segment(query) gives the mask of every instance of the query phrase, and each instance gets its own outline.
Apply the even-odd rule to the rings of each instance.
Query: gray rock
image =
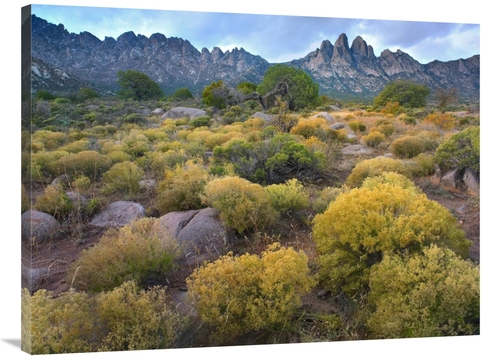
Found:
[[[187,263],[194,264],[200,263],[206,260],[213,260],[225,253],[233,238],[233,234],[223,223],[217,210],[212,208],[207,208],[199,210],[194,210],[179,212],[171,212],[159,218],[156,229],[160,231],[164,230],[168,231],[170,235],[177,239],[183,250],[185,260]]]
[[[66,174],[64,174],[62,175],[57,177],[51,182],[51,186],[61,186],[62,188],[66,188],[70,187],[71,181],[70,177]]]
[[[371,150],[365,146],[361,145],[357,144],[359,145],[349,145],[341,149],[342,154],[347,155],[353,155],[366,154],[370,154],[371,152]]]
[[[119,201],[110,204],[94,217],[90,223],[90,225],[103,228],[120,227],[124,226],[134,220],[145,217],[145,209],[141,204],[130,201]]]
[[[168,111],[163,114],[161,118],[164,119],[170,118],[173,119],[187,118],[192,119],[200,117],[206,115],[206,111],[200,109],[183,107],[175,107]]]
[[[479,183],[479,175],[474,171],[470,169],[466,169],[464,174],[463,177],[463,181],[466,187],[467,194],[471,195],[472,196],[478,196],[480,192]]]
[[[460,190],[460,186],[459,182],[461,181],[460,171],[457,169],[451,169],[443,176],[442,177],[440,183],[441,187],[445,189],[446,190],[453,192],[459,192]]]
[[[162,115],[164,112],[165,111],[161,108],[157,108],[151,112],[151,114],[156,115]]]
[[[323,118],[330,122],[333,122],[334,120],[332,116],[327,112],[320,112],[310,117],[313,118],[319,118],[317,117]]]
[[[34,210],[28,210],[22,214],[21,225],[21,229],[22,241],[31,244],[38,244],[44,241],[57,236],[60,230],[60,224],[52,215],[42,212]]]
[[[272,120],[273,116],[259,111],[259,112],[254,113],[251,117],[252,118],[258,118],[262,119],[267,123],[268,123]]]
[[[333,123],[335,124],[331,124],[330,127],[332,130],[336,130],[345,128],[345,125],[342,123]]]
[[[73,204],[78,205],[83,205],[87,203],[88,201],[86,197],[78,193],[79,192],[67,191],[66,194]]]
[[[332,110],[330,111],[340,111],[342,110],[338,107],[333,105],[331,105],[328,107]]]
[[[33,292],[40,288],[40,286],[44,280],[48,277],[49,273],[48,268],[33,268],[22,264],[22,269],[21,284],[22,288],[27,288],[31,292]]]

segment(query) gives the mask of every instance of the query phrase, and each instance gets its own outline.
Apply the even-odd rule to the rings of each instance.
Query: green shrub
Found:
[[[385,135],[377,131],[373,131],[368,134],[369,135],[362,136],[362,140],[366,143],[367,146],[371,147],[375,147],[377,146],[384,141],[385,137]]]
[[[448,247],[463,257],[467,257],[470,244],[456,218],[447,209],[414,188],[403,188],[394,183],[389,183],[384,180],[379,185],[353,189],[348,192],[341,194],[331,203],[326,211],[314,217],[313,238],[317,245],[318,259],[320,266],[320,276],[325,286],[335,293],[343,292],[353,297],[367,292],[371,267],[382,260],[385,255],[405,251],[412,253],[421,252],[423,248],[433,243]]]
[[[144,218],[134,221],[119,229],[110,229],[101,237],[98,244],[82,252],[80,256],[73,264],[68,272],[67,280],[74,288],[94,292],[110,290],[130,280],[134,280],[141,286],[147,286],[151,282],[164,281],[166,276],[174,267],[176,259],[179,253],[177,241],[168,235],[167,231],[159,232],[154,228],[155,218]]]
[[[370,129],[370,133],[376,131],[381,133],[385,135],[383,136],[390,137],[395,131],[395,127],[393,123],[387,120],[383,120],[378,124]]]
[[[432,245],[421,252],[411,255],[388,255],[378,264],[373,267],[370,277],[370,287],[369,302],[374,309],[367,322],[367,326],[371,332],[371,336],[375,338],[395,338],[428,337],[479,334],[480,278],[479,267],[458,257],[449,249]]]
[[[221,214],[221,218],[228,227],[232,228],[241,233],[248,229],[257,230],[264,229],[269,226],[276,220],[277,214],[272,205],[270,196],[266,190],[260,185],[238,177],[229,177],[215,179],[206,184],[204,191],[203,201],[210,206],[219,210]]]
[[[61,186],[56,185],[52,185],[45,188],[44,193],[36,197],[35,208],[40,211],[50,214],[58,219],[63,219],[67,217],[70,213],[74,211],[74,205]]]
[[[57,162],[58,169],[60,174],[68,174],[69,176],[76,177],[83,175],[89,178],[93,181],[99,180],[103,173],[107,171],[111,167],[112,163],[111,159],[107,156],[94,151],[89,150],[67,155],[68,156],[61,157]]]
[[[182,211],[202,208],[203,204],[201,198],[205,185],[209,180],[208,172],[200,165],[192,161],[188,161],[185,165],[177,165],[175,169],[165,171],[164,178],[159,184],[158,191],[158,195],[156,199],[156,207],[162,215],[173,211]]]
[[[210,116],[202,116],[195,118],[190,121],[190,125],[196,128],[199,127],[204,127],[204,126],[208,127],[210,124],[211,120]]]
[[[228,344],[234,338],[253,331],[281,329],[290,320],[293,313],[301,304],[301,295],[308,293],[315,283],[309,271],[306,255],[291,248],[284,248],[276,244],[270,246],[260,257],[248,254],[236,257],[231,253],[201,267],[195,270],[187,280],[188,292],[201,319],[211,325],[214,330],[212,337],[217,343]]]
[[[420,176],[428,176],[434,173],[435,169],[434,162],[434,156],[430,154],[427,154],[421,153],[412,159],[416,165],[412,170],[413,175]]]
[[[359,121],[350,121],[348,124],[349,128],[355,132],[364,132],[366,129],[366,125]]]
[[[374,158],[363,160],[356,165],[349,176],[347,178],[345,183],[347,186],[352,188],[361,186],[363,182],[367,177],[376,176],[388,171],[396,172],[410,177],[411,173],[410,171],[403,161],[382,156]]]
[[[443,172],[454,167],[460,169],[470,168],[478,172],[480,171],[480,130],[479,126],[473,126],[453,135],[442,143],[441,144],[436,151],[435,158],[435,162]]]
[[[414,157],[418,155],[424,151],[424,142],[421,137],[415,136],[404,136],[393,141],[391,145],[391,151],[396,157],[400,158],[409,159]]]
[[[283,184],[275,184],[265,187],[265,189],[270,195],[272,206],[282,215],[289,215],[292,213],[308,207],[309,203],[309,199],[307,194],[304,189],[303,185],[296,179],[292,179]]]
[[[67,156],[69,153],[65,151],[41,151],[31,154],[31,163],[28,167],[26,173],[26,178],[35,181],[49,182],[64,172],[64,166],[62,166],[61,159]]]
[[[108,171],[104,173],[102,181],[103,183],[103,193],[108,194],[118,194],[127,199],[134,198],[139,192],[139,183],[144,177],[144,172],[135,162],[121,162],[113,165]]]

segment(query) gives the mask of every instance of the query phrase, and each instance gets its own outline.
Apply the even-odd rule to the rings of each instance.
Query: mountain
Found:
[[[107,36],[103,41],[88,32],[77,34],[69,33],[62,24],[54,25],[32,14],[31,18],[32,90],[46,89],[56,93],[73,92],[84,85],[103,93],[114,93],[118,88],[116,81],[117,71],[132,69],[143,72],[159,83],[166,93],[170,94],[180,87],[187,87],[198,93],[207,85],[220,79],[233,88],[242,81],[260,82],[271,64],[260,56],[252,55],[242,48],[224,52],[219,48],[197,50],[189,41],[175,37],[168,38],[158,32],[148,37],[130,32],[123,33],[116,39]],[[346,35],[342,33],[334,44],[324,39],[319,48],[302,58],[286,63],[291,66],[302,69],[309,73],[319,85],[322,94],[338,97],[374,97],[390,80],[409,79],[428,85],[430,89],[456,87],[462,97],[479,99],[479,55],[466,59],[444,62],[436,61],[423,65],[404,52],[384,50],[378,58],[361,37],[356,37],[350,47]]]

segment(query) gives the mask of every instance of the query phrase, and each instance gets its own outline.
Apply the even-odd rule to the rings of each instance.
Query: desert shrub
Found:
[[[435,158],[435,162],[443,172],[453,167],[461,169],[470,168],[478,172],[480,169],[480,128],[477,126],[473,126],[453,135],[442,143],[441,144],[436,151]]]
[[[406,113],[402,113],[396,118],[401,121],[407,125],[416,125],[417,123],[417,121],[415,117],[407,115]]]
[[[260,185],[238,177],[232,176],[214,179],[206,184],[203,196],[203,202],[220,211],[221,218],[227,226],[236,230],[237,232],[242,233],[246,230],[254,230],[263,229],[269,226],[275,221],[277,214],[272,205],[270,196],[266,190]]]
[[[43,194],[39,195],[36,199],[35,205],[35,209],[52,215],[58,219],[64,219],[74,210],[74,206],[72,202],[66,193],[61,186],[56,185],[52,185],[46,187]]]
[[[64,157],[66,157],[69,153],[65,151],[39,151],[31,155],[31,162],[28,166],[26,173],[26,177],[31,180],[38,181],[49,181],[53,179],[64,172],[60,160]]]
[[[22,342],[23,350],[31,354],[50,354],[107,351],[143,350],[172,348],[187,322],[169,304],[164,289],[156,287],[141,291],[132,280],[110,291],[95,295],[82,292],[70,291],[54,298],[51,292],[44,290],[37,291],[32,297],[26,288],[22,293],[22,305],[23,319]]]
[[[159,231],[154,228],[155,218],[144,218],[134,221],[119,229],[110,229],[101,237],[99,243],[93,247],[84,250],[68,272],[68,283],[72,283],[73,288],[95,292],[110,290],[130,280],[134,280],[141,286],[147,286],[151,282],[164,281],[167,275],[174,267],[176,259],[179,253],[177,241],[165,231]]]
[[[316,117],[317,118],[299,119],[297,124],[289,131],[293,135],[298,135],[302,136],[307,139],[313,136],[319,138],[323,140],[326,139],[327,129],[328,131],[328,126],[327,122],[324,118]]]
[[[368,134],[364,136],[362,136],[362,140],[366,143],[367,146],[371,147],[375,147],[377,146],[384,141],[385,137],[385,135],[377,131],[373,131]]]
[[[135,158],[143,156],[149,151],[149,143],[148,139],[145,134],[140,131],[136,129],[132,129],[129,134],[122,139],[122,150]]]
[[[206,126],[206,127],[210,126],[211,120],[210,116],[201,116],[191,120],[189,124],[194,127],[202,127]]]
[[[100,324],[108,330],[102,340],[98,351],[115,351],[158,349],[172,348],[185,326],[185,320],[169,303],[169,299],[161,286],[140,290],[134,281],[128,281],[109,292],[99,294],[96,299],[97,303],[97,316]]]
[[[415,136],[404,136],[393,141],[391,145],[391,151],[396,157],[401,158],[408,159],[412,158],[416,156],[424,151],[424,142],[421,137]]]
[[[370,288],[369,301],[373,308],[373,312],[366,322],[373,338],[395,338],[426,337],[479,334],[479,277],[479,267],[456,256],[454,252],[446,248],[441,248],[433,244],[429,248],[424,248],[422,253],[408,254],[402,256],[393,254],[385,256],[381,262],[373,267],[370,276]]]
[[[346,185],[352,188],[361,186],[363,182],[367,177],[380,175],[384,172],[389,171],[396,172],[407,176],[411,176],[411,173],[403,161],[382,156],[374,158],[363,160],[356,165],[346,180]]]
[[[313,202],[313,210],[317,213],[323,213],[327,209],[329,204],[340,194],[346,191],[348,189],[345,187],[339,187],[341,188],[333,187],[324,187],[319,193],[317,197]]]
[[[60,173],[64,173],[76,177],[80,175],[86,176],[96,182],[102,175],[105,172],[111,167],[112,163],[111,159],[107,156],[94,151],[83,151],[78,153],[70,154],[61,158],[56,162]]]
[[[25,287],[22,293],[22,349],[31,354],[52,354],[85,352],[97,350],[94,338],[97,330],[96,322],[91,321],[94,307],[92,300],[85,293],[69,292],[57,298],[52,298],[52,293],[45,290],[39,290],[32,297]]]
[[[83,151],[85,151],[90,149],[90,143],[88,139],[79,139],[81,140],[74,141],[65,145],[60,148],[60,150],[66,151],[70,153],[77,153]]]
[[[203,204],[200,196],[203,192],[205,185],[209,180],[208,172],[200,165],[190,160],[184,165],[177,165],[173,170],[167,169],[164,174],[164,179],[159,184],[158,191],[158,195],[156,199],[156,206],[160,213],[163,214],[174,211],[182,211],[202,208]]]
[[[423,122],[432,124],[443,130],[450,130],[454,128],[455,126],[455,119],[451,114],[445,113],[431,113],[424,118]]]
[[[348,124],[349,128],[355,132],[364,132],[366,129],[366,125],[359,121],[350,121]]]
[[[238,336],[254,331],[265,329],[269,330],[280,329],[290,320],[294,312],[301,304],[301,295],[308,293],[315,283],[310,273],[306,255],[291,248],[286,248],[274,243],[260,257],[248,254],[236,257],[231,253],[222,257],[195,270],[187,280],[188,294],[194,303],[194,305],[202,320],[210,324],[214,329],[213,339],[220,343],[227,343]]]
[[[113,164],[130,161],[132,158],[132,156],[124,151],[120,150],[113,150],[108,153],[107,154],[107,155],[111,160]]]
[[[385,135],[383,136],[390,137],[395,131],[395,126],[392,122],[387,120],[383,120],[383,121],[378,122],[376,126],[371,128],[369,132],[373,132],[376,131],[381,133]]]
[[[434,160],[434,156],[430,154],[426,154],[422,153],[412,158],[413,162],[414,160],[415,166],[412,170],[413,175],[420,176],[426,176],[430,175],[435,172]]]
[[[121,162],[115,164],[106,172],[103,175],[102,181],[103,185],[103,193],[108,194],[118,194],[128,199],[134,198],[139,192],[139,183],[144,177],[144,172],[135,162]]]
[[[416,187],[414,182],[407,177],[398,173],[394,172],[384,172],[377,176],[369,177],[364,180],[361,188],[375,188],[381,184],[389,184],[403,188],[412,191],[416,193],[421,193],[421,190]]]
[[[433,243],[450,248],[462,257],[467,257],[470,244],[458,222],[452,213],[438,203],[428,199],[426,195],[413,188],[404,188],[392,183],[382,183],[372,187],[356,188],[340,195],[332,202],[324,213],[316,216],[313,223],[313,240],[317,243],[318,261],[320,266],[319,275],[325,286],[335,293],[343,292],[354,297],[367,292],[371,267],[382,260],[385,255],[407,251],[414,253],[421,252],[423,248]]]
[[[182,165],[187,162],[190,157],[187,155],[185,151],[181,149],[182,150],[169,150],[163,153],[162,152],[152,151],[148,152],[145,157],[147,157],[150,162],[149,166],[153,173],[155,178],[159,180],[164,178],[165,174],[165,170],[170,169],[174,169],[177,165]]]
[[[88,177],[84,176],[78,176],[72,183],[72,185],[76,192],[80,193],[84,193],[91,188],[91,181]]]
[[[305,208],[309,205],[309,199],[303,185],[296,179],[291,179],[282,184],[275,184],[265,187],[265,190],[270,194],[272,206],[282,215],[287,215]]]
[[[59,147],[65,142],[67,137],[64,133],[60,132],[45,130],[37,130],[32,135],[32,142],[40,142],[43,146],[44,149],[49,151],[54,150]]]

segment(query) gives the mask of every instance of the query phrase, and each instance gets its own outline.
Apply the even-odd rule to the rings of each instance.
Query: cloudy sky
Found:
[[[161,33],[168,37],[179,37],[189,41],[196,49],[219,47],[224,51],[239,47],[270,62],[283,62],[303,57],[320,46],[321,42],[326,39],[334,43],[341,33],[346,33],[350,44],[358,34],[373,48],[376,56],[386,49],[404,51],[423,64],[436,60],[446,61],[469,57],[479,53],[479,37],[480,27],[478,23],[431,22],[427,21],[375,20],[360,18],[331,17],[288,15],[268,15],[260,13],[233,13],[197,11],[193,9],[183,11],[119,8],[114,5],[103,7],[42,5],[33,5],[32,13],[54,24],[63,24],[70,33],[90,32],[102,40],[107,36],[116,38],[123,33],[129,31],[149,37],[154,33]]]

